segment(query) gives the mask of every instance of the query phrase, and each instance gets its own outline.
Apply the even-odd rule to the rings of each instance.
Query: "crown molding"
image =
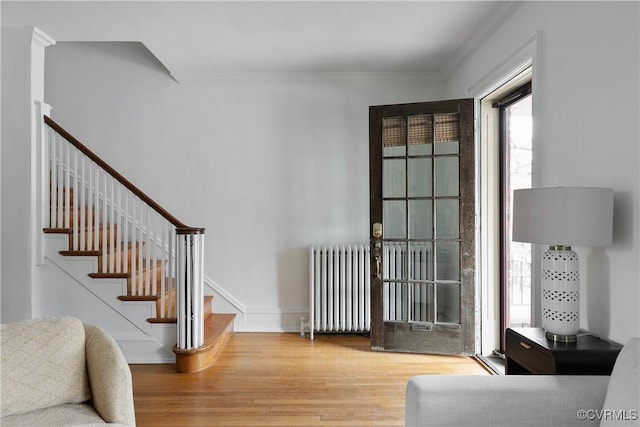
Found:
[[[531,35],[512,52],[501,61],[490,71],[470,87],[466,89],[467,96],[482,98],[500,87],[523,72],[534,64],[538,49],[539,31]]]
[[[443,69],[442,76],[449,76],[475,51],[503,26],[506,21],[526,2],[523,0],[517,0],[515,1],[501,2],[496,11],[496,19],[492,21],[488,20],[486,25],[482,26],[473,33],[469,38],[467,43],[460,49],[457,52],[449,62]]]
[[[442,74],[431,72],[264,72],[248,73],[244,72],[232,73],[209,72],[195,71],[175,71],[170,74],[177,82],[189,82],[223,80],[242,80],[249,81],[256,80],[309,81],[317,80],[350,81],[433,81],[442,80]]]
[[[33,42],[43,47],[46,47],[57,44],[55,40],[37,27],[29,26],[2,26],[2,38],[18,38],[29,39]]]
[[[56,43],[56,41],[51,37],[38,28],[37,27],[33,27],[33,31],[32,40],[37,43],[44,47],[46,47],[57,44]]]

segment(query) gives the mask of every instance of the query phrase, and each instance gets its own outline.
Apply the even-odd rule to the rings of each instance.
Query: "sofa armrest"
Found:
[[[85,324],[87,368],[92,395],[93,405],[96,410],[104,420],[110,423],[117,423],[135,426],[135,417],[131,371],[120,349],[111,336],[97,326]]]
[[[555,425],[556,426],[578,426],[582,427],[598,425],[599,420],[585,420],[579,417],[578,410],[599,410],[603,408],[609,376],[529,376],[419,376],[411,378],[407,384],[406,395],[405,421],[407,426],[493,426],[498,427]]]

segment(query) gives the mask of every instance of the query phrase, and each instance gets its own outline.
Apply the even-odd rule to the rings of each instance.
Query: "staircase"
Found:
[[[43,232],[48,236],[59,236],[65,241],[51,257],[57,265],[72,275],[86,276],[77,279],[98,296],[100,283],[122,283],[120,295],[109,292],[98,297],[143,331],[151,331],[153,325],[177,325],[174,346],[168,333],[155,334],[154,339],[174,352],[178,372],[197,372],[213,365],[233,331],[234,314],[217,314],[212,312],[212,296],[203,295],[203,267],[204,229],[186,226],[170,214],[46,115],[41,123],[43,182],[48,181],[41,198]],[[137,303],[152,306],[152,315],[143,319],[131,315],[123,308]],[[69,263],[73,259],[90,260],[93,270],[79,274]],[[56,245],[45,238],[51,249]]]

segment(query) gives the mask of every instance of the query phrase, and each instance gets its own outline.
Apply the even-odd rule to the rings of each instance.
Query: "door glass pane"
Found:
[[[405,197],[406,193],[406,161],[403,159],[384,159],[383,164],[383,197],[387,198],[390,197]]]
[[[441,142],[435,145],[434,152],[436,154],[458,154],[459,150],[459,142],[457,141],[452,141],[450,142]]]
[[[383,296],[384,318],[385,321],[403,321],[405,322],[409,320],[409,300],[408,285],[405,283],[389,282],[385,282],[383,286]]]
[[[383,201],[383,233],[388,238],[407,238],[406,215],[406,203],[403,199],[402,201]]]
[[[430,283],[426,284],[412,284],[413,299],[412,320],[418,322],[435,322],[434,298],[433,289],[434,289],[434,285]]]
[[[408,200],[410,213],[409,220],[409,238],[414,239],[431,239],[433,234],[432,205],[432,200]]]
[[[458,169],[459,160],[457,156],[446,156],[442,157],[437,157],[434,159],[435,175],[435,196],[458,196],[459,192],[459,167]]]
[[[436,280],[451,280],[456,281],[460,279],[459,268],[459,242],[436,242]]]
[[[383,157],[398,156],[402,156],[406,155],[406,127],[407,129],[406,117],[388,117],[383,119]]]
[[[432,155],[433,129],[433,115],[415,115],[408,117],[409,134],[408,155]]]
[[[459,201],[456,199],[438,199],[436,202],[436,238],[442,239],[453,238],[459,238]]]
[[[406,146],[392,146],[386,147],[386,145],[383,149],[383,156],[385,157],[389,157],[404,156],[406,152]]]
[[[434,148],[435,154],[454,154],[458,153],[459,129],[459,113],[450,113],[448,114],[438,114],[434,116],[435,126],[435,146]]]
[[[410,242],[410,252],[409,250],[410,258],[410,267],[411,275],[410,279],[415,280],[426,280],[433,281],[432,250],[432,242]]]
[[[406,255],[407,251],[407,243],[403,242],[384,242],[383,251],[383,269],[382,276],[383,280],[407,280],[407,259]]]
[[[458,284],[447,284],[437,283],[436,286],[437,322],[456,323],[460,323],[460,288]]]
[[[428,197],[432,195],[432,158],[411,158],[408,160],[409,176],[408,184],[409,182],[409,197]]]

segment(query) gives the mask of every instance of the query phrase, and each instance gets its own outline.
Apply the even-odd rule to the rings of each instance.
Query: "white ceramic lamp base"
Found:
[[[547,338],[555,341],[572,342],[576,341],[579,330],[580,287],[579,276],[579,262],[577,253],[565,246],[552,246],[542,254],[542,326],[545,330]]]

